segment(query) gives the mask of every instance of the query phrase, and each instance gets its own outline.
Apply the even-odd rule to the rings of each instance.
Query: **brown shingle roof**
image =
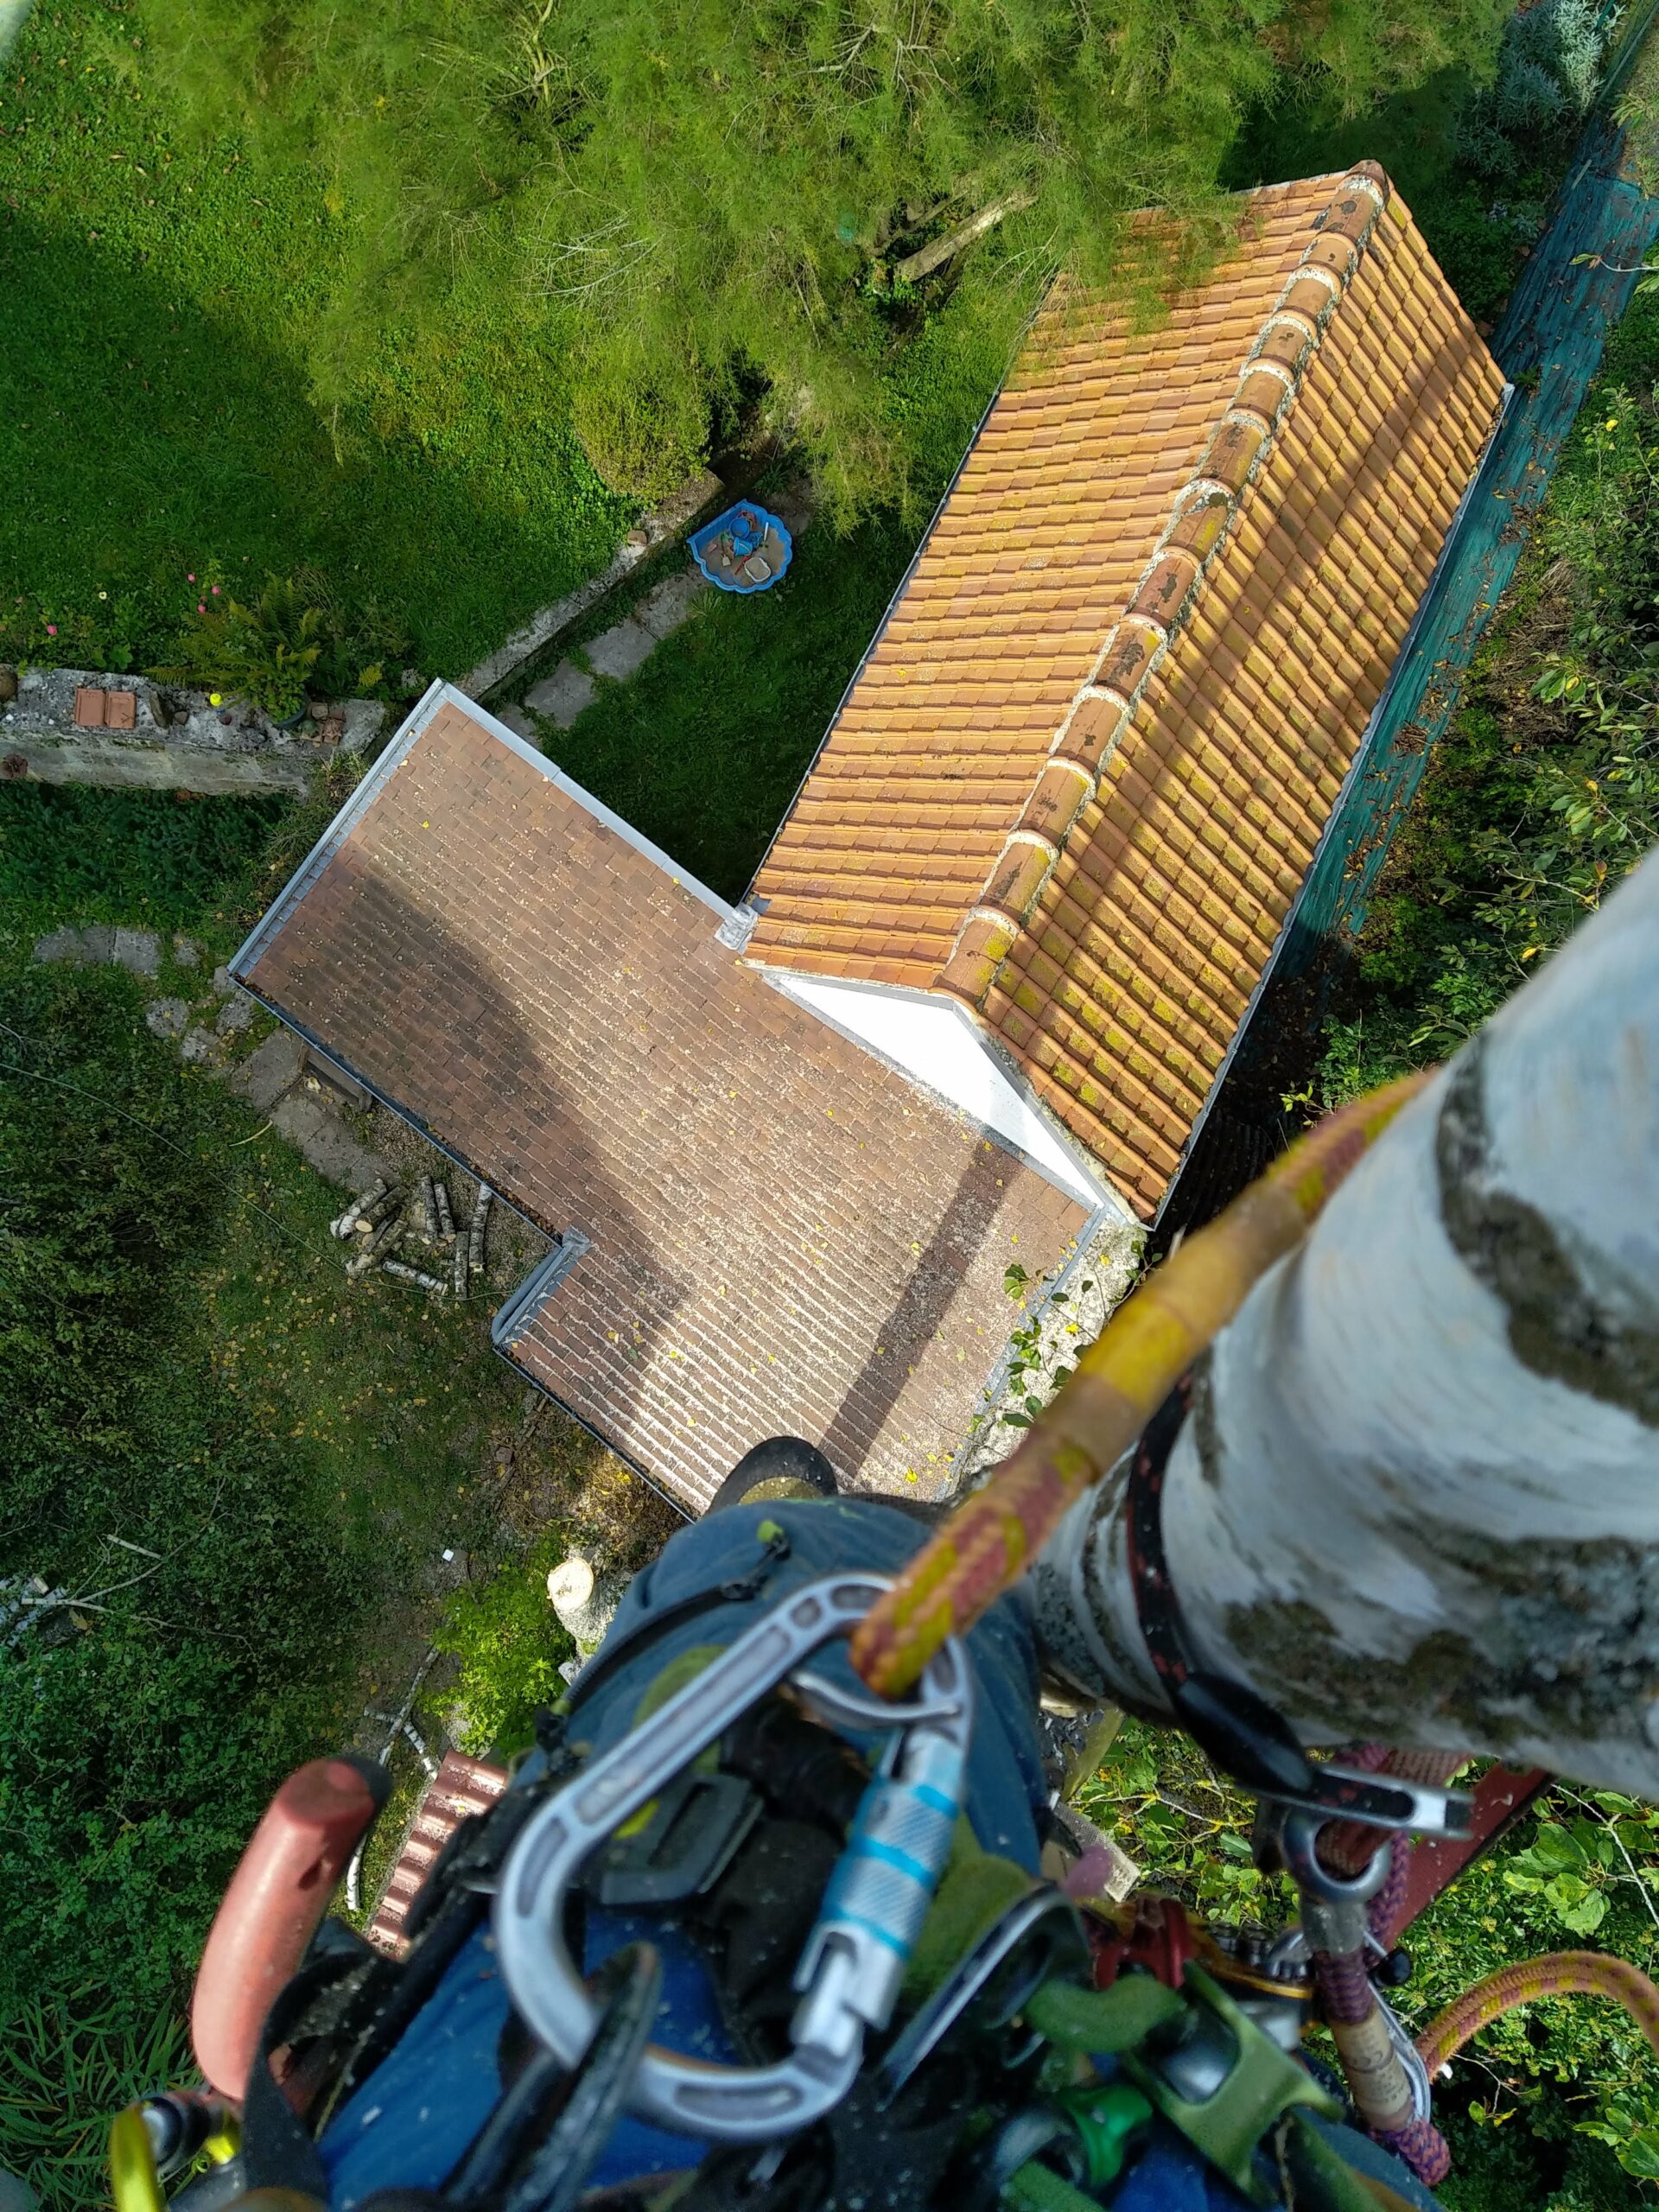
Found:
[[[927,1496],[963,1440],[1012,1318],[1001,1281],[1014,1259],[1034,1278],[1052,1269],[1084,1220],[1076,1200],[776,989],[715,938],[723,910],[524,744],[452,692],[419,709],[234,964],[239,979],[551,1234],[574,1226],[590,1242],[558,1284],[520,1317],[505,1349],[525,1372],[692,1510],[751,1444],[781,1430],[804,1434],[867,1482]]]
[[[1241,203],[1238,247],[1153,331],[1063,283],[1050,298],[757,880],[753,959],[815,973],[952,990],[977,1009],[1048,1105],[1096,1154],[1143,1216],[1155,1211],[1274,946],[1501,405],[1502,378],[1380,170],[1261,190]]]

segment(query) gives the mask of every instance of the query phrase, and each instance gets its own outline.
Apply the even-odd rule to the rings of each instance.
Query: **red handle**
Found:
[[[308,1762],[283,1783],[246,1847],[210,1929],[192,2002],[191,2029],[194,2053],[206,2079],[222,2096],[240,2104],[268,2012],[278,1992],[298,1967],[356,1846],[372,1821],[390,1784],[383,1771],[338,1757]]]

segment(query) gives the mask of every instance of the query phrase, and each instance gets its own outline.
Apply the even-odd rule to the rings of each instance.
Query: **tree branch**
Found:
[[[891,274],[896,278],[913,283],[930,274],[1011,215],[1033,206],[1038,194],[1033,189],[1022,188],[988,205],[957,230],[893,264]]]

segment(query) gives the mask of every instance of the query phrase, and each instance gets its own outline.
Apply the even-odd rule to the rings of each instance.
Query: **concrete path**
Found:
[[[359,1141],[343,1116],[346,1105],[368,1105],[369,1094],[312,1056],[293,1032],[277,1027],[247,1053],[245,1041],[264,1011],[219,966],[208,978],[199,946],[180,936],[167,946],[156,931],[100,925],[60,928],[36,940],[33,957],[41,964],[116,964],[145,982],[158,983],[166,961],[171,987],[147,1002],[144,1018],[151,1034],[175,1044],[183,1062],[224,1079],[326,1179],[355,1192],[369,1187],[378,1177],[397,1180],[393,1168]]]
[[[632,677],[660,642],[687,621],[714,588],[694,565],[665,576],[623,618],[581,648],[582,661],[568,657],[525,692],[522,704],[497,709],[498,719],[530,742],[539,743],[544,723],[559,731],[568,730],[598,696],[601,681],[626,682]],[[812,508],[804,491],[772,502],[772,508],[797,541],[811,519]]]

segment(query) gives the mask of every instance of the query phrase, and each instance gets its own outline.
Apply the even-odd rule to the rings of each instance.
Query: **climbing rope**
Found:
[[[1122,1306],[991,1482],[959,1506],[867,1616],[849,1645],[853,1664],[870,1688],[893,1698],[909,1689],[949,1635],[963,1633],[1025,1572],[1077,1497],[1100,1481],[1136,1440],[1181,1375],[1237,1311],[1258,1278],[1300,1241],[1328,1199],[1391,1121],[1427,1081],[1432,1070],[1407,1077],[1325,1117],[1209,1225],[1190,1236]]]
[[[1437,2016],[1415,2042],[1432,2080],[1476,2034],[1510,2011],[1545,1996],[1575,1993],[1607,1997],[1623,2005],[1659,2056],[1659,1987],[1637,1967],[1615,1956],[1585,1951],[1563,1951],[1540,1955],[1503,1969],[1483,1980]]]

